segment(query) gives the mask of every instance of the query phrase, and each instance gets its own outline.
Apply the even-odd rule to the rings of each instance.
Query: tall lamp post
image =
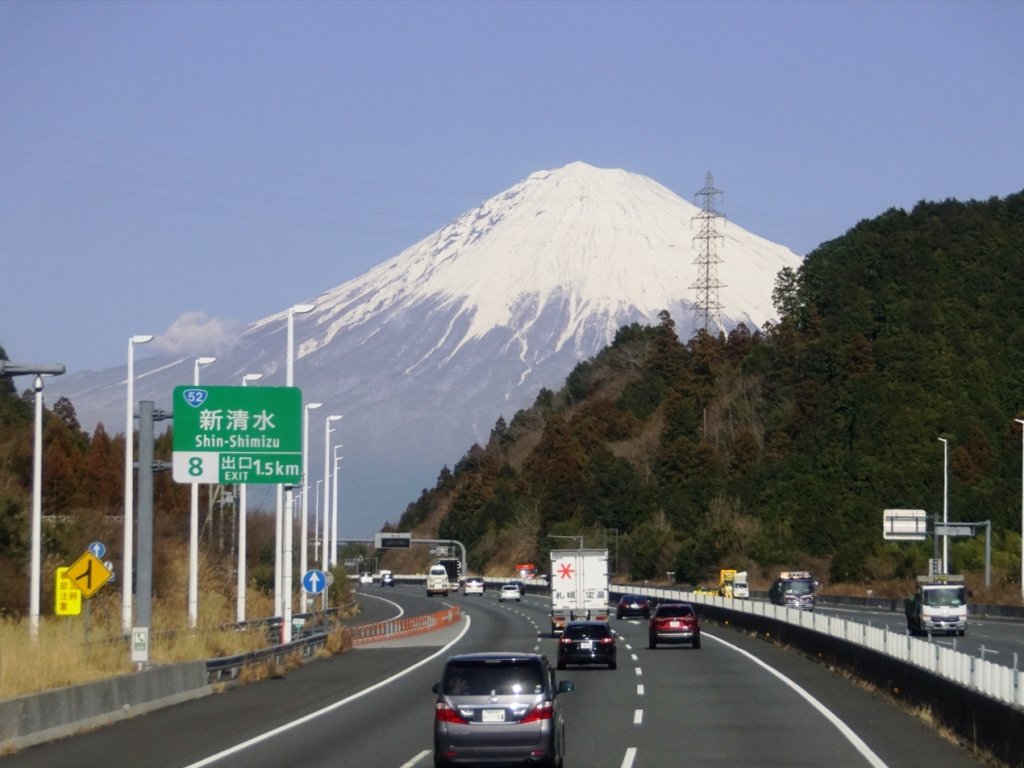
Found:
[[[147,343],[155,337],[150,334],[140,334],[129,337],[127,357],[127,378],[124,480],[124,516],[122,582],[122,632],[129,633],[133,625],[132,600],[134,533],[134,489],[133,485],[134,473],[133,469],[134,419],[134,345]]]
[[[943,525],[948,526],[948,439],[939,437],[938,440],[943,443]],[[948,574],[948,534],[944,533],[943,537],[942,574]]]
[[[283,547],[283,529],[284,525],[283,502],[283,486],[279,483],[276,487],[276,516],[275,549],[275,616],[284,616],[284,597],[282,589]],[[309,303],[302,303],[289,307],[287,315],[286,376],[286,387],[294,386],[294,319],[296,314],[305,314],[314,310],[317,305]]]
[[[60,375],[65,372],[65,366],[61,364],[43,365],[21,364],[0,359],[0,375],[34,375],[35,409],[33,451],[33,492],[31,530],[31,544],[29,629],[30,637],[33,641],[38,638],[40,603],[41,548],[42,451],[43,374]]]
[[[246,609],[247,567],[247,484],[243,483],[239,487],[239,502],[237,587],[236,620],[240,623],[245,621]],[[249,373],[242,377],[241,386],[246,387],[248,382],[259,381],[264,375],[260,373]]]
[[[334,460],[332,478],[332,544],[331,561],[332,565],[337,565],[338,542],[339,540],[338,529],[338,472],[340,461],[344,458],[338,455],[338,451],[343,448],[343,444],[339,444],[334,447]]]
[[[308,567],[308,501],[310,486],[309,481],[308,458],[309,424],[309,411],[320,408],[323,404],[319,402],[307,404],[304,409],[303,430],[303,458],[301,518],[301,527],[300,578],[304,577]],[[300,589],[300,613],[306,613],[308,604],[306,589]]]
[[[317,481],[316,485],[315,502],[315,532],[313,549],[315,561],[315,555],[319,553],[320,549],[320,488],[323,482],[323,479]]]
[[[1022,601],[1024,601],[1024,420],[1018,419],[1014,419],[1018,423],[1022,425],[1022,448],[1021,501],[1021,589]]]
[[[190,546],[188,623],[190,628],[196,628],[198,620],[198,519],[199,483],[190,483]],[[199,368],[212,364],[218,359],[214,356],[204,356],[194,359],[194,365],[193,386],[199,387]]]
[[[341,415],[334,414],[325,417],[324,475],[324,495],[323,499],[324,519],[324,536],[322,552],[322,567],[325,572],[329,571],[331,563],[329,557],[329,543],[333,534],[329,517],[330,505],[329,506],[330,464],[331,455],[330,438],[332,430],[331,423],[341,419]]]

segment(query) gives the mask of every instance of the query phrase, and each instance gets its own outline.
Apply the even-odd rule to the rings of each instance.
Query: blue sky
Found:
[[[0,344],[16,362],[64,362],[71,371],[123,365],[129,335],[155,332],[161,345],[203,355],[206,342],[352,279],[535,171],[579,161],[646,174],[691,201],[709,170],[724,193],[717,206],[732,222],[801,253],[892,207],[909,208],[922,199],[983,199],[1024,190],[1024,3],[1018,2],[314,2],[8,2],[0,3]]]

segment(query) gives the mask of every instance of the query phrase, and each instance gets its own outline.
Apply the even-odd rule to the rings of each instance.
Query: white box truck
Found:
[[[550,552],[551,570],[551,637],[556,637],[562,633],[567,622],[576,619],[587,619],[605,621],[609,619],[608,564],[608,551],[604,549],[558,549]]]
[[[427,575],[426,588],[426,595],[429,597],[438,594],[447,597],[450,587],[448,575],[448,571],[444,565],[440,563],[432,565]]]
[[[964,585],[962,576],[949,575],[917,576],[917,588],[914,596],[906,599],[905,606],[908,635],[923,635],[946,634],[964,636],[967,628],[967,591]]]

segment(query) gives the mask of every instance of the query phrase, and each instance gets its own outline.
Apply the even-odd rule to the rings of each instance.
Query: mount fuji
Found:
[[[542,387],[558,389],[574,366],[609,344],[618,328],[633,322],[656,324],[659,311],[669,310],[682,340],[692,337],[697,251],[695,218],[701,209],[649,178],[620,169],[599,169],[578,161],[557,169],[537,172],[363,275],[309,299],[316,309],[295,317],[295,385],[302,389],[304,402],[323,402],[322,409],[310,412],[310,484],[323,476],[326,415],[343,414],[332,426],[332,445],[342,444],[339,474],[340,536],[366,537],[397,518],[424,488],[433,486],[443,465],[453,465],[474,442],[484,442],[496,420],[531,404]],[[718,296],[726,331],[744,321],[753,331],[774,316],[771,299],[776,274],[783,267],[797,268],[802,260],[795,253],[731,224],[718,225]],[[285,384],[287,310],[254,322],[203,373],[203,383],[237,385],[247,373],[263,373],[262,385]],[[48,383],[47,400],[68,396],[86,430],[102,421],[110,434],[124,431],[125,367],[66,375]],[[168,410],[174,386],[191,382],[194,356],[155,356],[135,361],[135,396]],[[250,508],[273,509],[272,493],[261,498],[250,485]]]

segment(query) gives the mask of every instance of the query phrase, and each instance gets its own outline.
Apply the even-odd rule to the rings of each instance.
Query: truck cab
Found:
[[[733,579],[732,586],[732,597],[736,599],[749,599],[750,595],[746,570],[736,573]]]
[[[781,573],[779,578],[774,581],[769,591],[769,599],[772,604],[805,610],[813,611],[815,603],[815,592],[817,585],[809,571],[789,571]]]
[[[962,636],[966,633],[967,619],[967,593],[962,576],[938,575],[934,576],[919,576],[914,596],[905,600],[905,612],[907,620],[907,632],[912,635],[954,634]]]

